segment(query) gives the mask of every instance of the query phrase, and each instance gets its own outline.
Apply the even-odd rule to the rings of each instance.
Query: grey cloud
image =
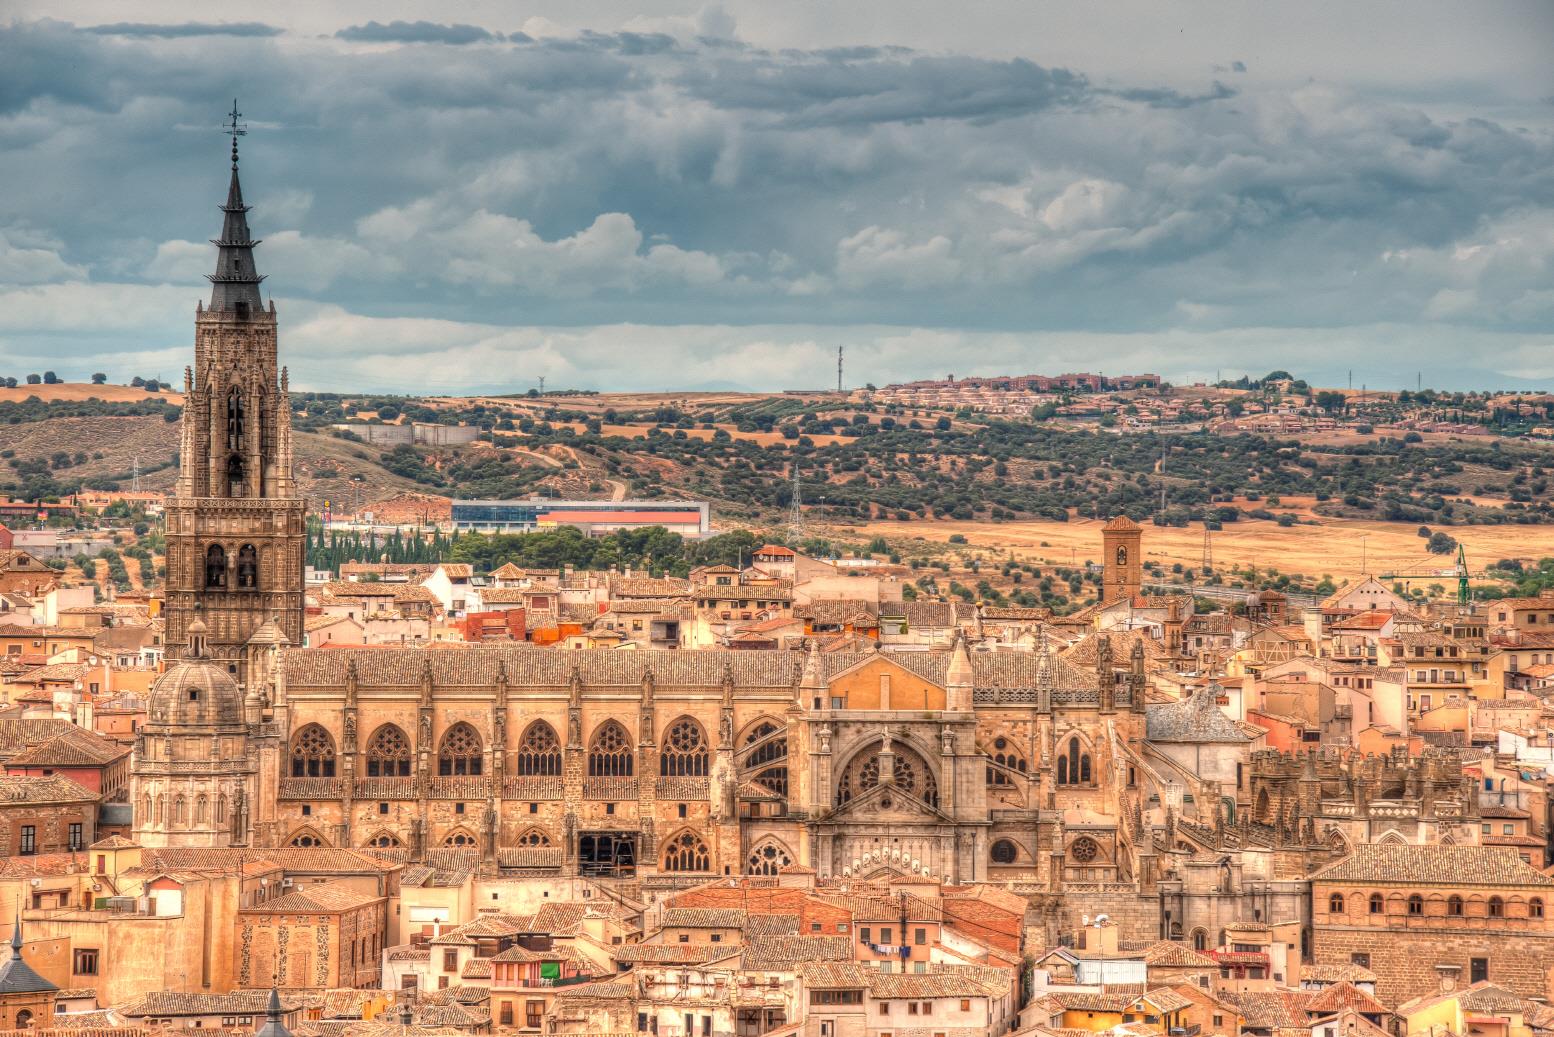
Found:
[[[284,31],[280,28],[258,22],[216,23],[189,22],[176,24],[130,23],[122,22],[85,27],[83,31],[100,35],[135,37],[176,38],[208,36],[265,37],[278,36]]]
[[[454,45],[499,41],[502,37],[478,26],[463,24],[442,24],[426,21],[411,22],[396,20],[386,24],[373,21],[340,29],[334,35],[341,39],[356,42],[397,43],[436,43]]]

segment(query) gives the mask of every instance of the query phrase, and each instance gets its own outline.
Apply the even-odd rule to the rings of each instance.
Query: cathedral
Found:
[[[460,849],[494,874],[620,878],[651,884],[806,867],[829,879],[912,873],[957,882],[985,881],[1139,889],[1159,877],[1154,822],[1183,798],[1146,756],[1145,649],[1137,636],[1097,633],[1074,647],[1045,637],[1019,650],[986,650],[958,635],[948,650],[916,653],[789,651],[558,650],[527,645],[306,649],[302,645],[304,504],[294,485],[286,370],[278,365],[277,311],[264,303],[238,174],[235,124],[232,169],[209,304],[196,310],[194,367],[187,374],[177,495],[168,502],[168,644],[177,659],[156,685],[131,766],[136,839],[146,846],[318,846],[376,848],[419,860],[435,849]],[[1108,531],[1121,586],[1138,583],[1137,527]]]

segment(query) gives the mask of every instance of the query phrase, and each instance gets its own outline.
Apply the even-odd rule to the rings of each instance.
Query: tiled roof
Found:
[[[697,964],[738,953],[739,946],[716,944],[677,944],[629,944],[610,947],[610,954],[618,962],[638,964]]]
[[[743,909],[725,908],[701,908],[671,907],[664,910],[661,924],[665,928],[743,928],[746,920],[746,913]]]
[[[249,913],[283,914],[322,913],[342,912],[355,909],[380,901],[380,897],[360,892],[343,883],[327,883],[300,888],[277,899],[243,909]]]
[[[69,778],[57,775],[43,777],[31,777],[9,776],[0,782],[0,805],[69,803],[96,802],[102,797]]]
[[[806,962],[831,961],[849,961],[852,956],[852,940],[847,936],[840,935],[826,936],[773,935],[753,937],[743,950],[742,968],[751,971],[791,971]]]
[[[490,979],[493,973],[492,958],[476,958],[469,959],[463,966],[460,973],[461,978],[470,979],[476,979],[481,978]]]
[[[1361,844],[1345,859],[1322,869],[1312,875],[1313,882],[1356,883],[1378,885],[1439,885],[1554,886],[1554,880],[1521,860],[1517,851],[1507,847],[1471,846]]]
[[[1217,706],[1218,688],[1212,684],[1195,691],[1183,701],[1146,704],[1147,739],[1154,742],[1243,744],[1250,740],[1237,724]]]
[[[1148,966],[1163,967],[1184,967],[1218,969],[1218,962],[1181,942],[1165,940],[1151,944],[1145,951],[1145,961]]]
[[[1303,980],[1321,983],[1376,983],[1378,978],[1376,974],[1367,968],[1351,963],[1339,963],[1337,964],[1311,964],[1302,966],[1301,973]]]
[[[793,936],[799,933],[800,917],[795,914],[763,914],[747,915],[744,930],[747,941],[762,937],[779,936]]]
[[[327,874],[350,875],[378,874],[401,867],[398,863],[374,851],[328,848],[280,847],[268,849],[168,847],[145,849],[141,865],[146,868],[180,871],[213,870],[229,870],[239,863],[266,862],[291,873],[321,875]]]
[[[128,755],[130,749],[81,729],[70,732],[62,732],[47,740],[24,748],[7,759],[5,763],[13,765],[68,767],[88,767],[104,765]]]
[[[1308,1021],[1306,1007],[1315,995],[1309,992],[1280,991],[1276,992],[1246,992],[1238,994],[1224,994],[1223,999],[1228,1003],[1234,1005],[1244,1018],[1246,1026],[1256,1028],[1304,1027]]]
[[[1391,1012],[1373,997],[1345,980],[1330,985],[1313,996],[1306,1008],[1307,1013],[1329,1014],[1351,1009],[1365,1015],[1387,1015]]]
[[[270,995],[269,990],[237,990],[227,993],[206,993],[163,991],[151,991],[117,1010],[127,1017],[147,1017],[193,1015],[265,1015]],[[302,1002],[291,994],[281,994],[282,1011],[289,1012],[297,1010]]]
[[[1138,995],[1129,993],[1078,991],[1054,991],[1049,994],[1066,1010],[1073,1011],[1100,1012],[1123,1012],[1137,999]]]

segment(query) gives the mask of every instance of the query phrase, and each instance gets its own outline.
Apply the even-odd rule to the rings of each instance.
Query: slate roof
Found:
[[[1515,849],[1507,847],[1475,846],[1360,844],[1344,859],[1312,874],[1312,882],[1353,883],[1377,885],[1514,886],[1554,886],[1554,880],[1523,861]]]
[[[1237,724],[1217,706],[1218,688],[1212,684],[1194,691],[1188,698],[1175,702],[1146,704],[1147,739],[1154,742],[1243,744],[1251,740]]]
[[[495,685],[498,664],[504,665],[510,681],[516,686],[567,689],[575,665],[585,686],[639,687],[650,669],[658,687],[721,687],[725,667],[731,667],[737,687],[792,688],[807,659],[801,652],[637,650],[585,649],[564,652],[516,644],[475,646],[455,652],[393,647],[353,647],[333,649],[287,649],[282,663],[288,688],[342,687],[348,666],[354,661],[362,685],[418,687],[428,664],[438,686],[490,687]],[[970,654],[976,688],[1036,689],[1043,656],[1032,652],[975,652]],[[910,652],[883,656],[898,665],[942,687],[952,658],[948,652]],[[1096,689],[1095,675],[1059,657],[1050,660],[1058,690]],[[864,661],[879,657],[878,652],[840,651],[819,656],[823,677],[827,678]]]
[[[0,966],[0,996],[15,994],[57,991],[57,986],[41,976],[28,964],[23,960],[20,927],[18,923],[13,929],[10,958]]]

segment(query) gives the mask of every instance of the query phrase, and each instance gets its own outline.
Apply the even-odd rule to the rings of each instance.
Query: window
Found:
[[[239,589],[256,589],[258,585],[258,574],[259,568],[258,553],[253,544],[244,544],[239,548],[236,567],[237,585]]]
[[[1515,834],[1515,826],[1511,823],[1507,823],[1502,825],[1502,834],[1506,836],[1511,836]]]
[[[1447,914],[1450,916],[1459,917],[1464,914],[1464,906],[1462,897],[1455,895],[1448,898],[1447,905]]]
[[[1329,903],[1329,913],[1339,914],[1345,912],[1345,899],[1343,894],[1335,893],[1330,896]]]
[[[23,825],[20,831],[19,854],[26,855],[36,854],[36,827],[31,825]]]
[[[919,946],[926,945],[926,929],[922,928],[916,928],[914,934],[914,944]]]
[[[513,1022],[513,1006],[511,1001],[503,1001],[500,1006],[499,1019],[500,1024],[506,1026],[511,1026]]]
[[[451,727],[443,736],[438,755],[438,775],[443,776],[479,776],[483,770],[482,747],[480,737],[469,724],[461,722]]]
[[[1381,894],[1376,893],[1369,896],[1369,912],[1372,914],[1379,914],[1384,912],[1384,900]]]
[[[858,931],[859,938],[859,942],[865,944],[872,942],[871,939],[871,929],[868,927],[860,927]]]
[[[1488,913],[1489,917],[1499,918],[1504,916],[1504,901],[1499,896],[1491,896],[1488,901]]]
[[[554,729],[545,721],[536,721],[526,729],[521,740],[517,758],[517,774],[525,776],[558,776],[561,772],[561,752],[558,738]]]
[[[1090,784],[1092,775],[1090,754],[1082,752],[1080,740],[1077,736],[1072,736],[1067,743],[1067,751],[1059,754],[1057,773],[1057,783],[1061,785],[1071,785]]]
[[[68,831],[68,849],[71,851],[78,851],[83,849],[83,827],[82,823],[70,823]]]
[[[1544,902],[1541,898],[1535,897],[1529,901],[1529,917],[1536,918],[1542,918],[1545,916],[1544,911]]]
[[[1470,983],[1486,982],[1489,978],[1488,958],[1475,957],[1470,959]]]
[[[94,949],[76,949],[74,955],[73,972],[78,975],[94,976],[98,974],[98,951]]]
[[[1367,952],[1357,952],[1351,954],[1351,963],[1362,968],[1368,969],[1371,964],[1371,955]]]
[[[709,771],[709,751],[705,737],[699,724],[688,716],[673,723],[665,734],[664,745],[660,758],[661,776],[706,776]]]
[[[206,554],[205,577],[205,589],[222,589],[226,587],[226,557],[224,548],[219,544],[213,544],[208,547]]]
[[[888,1015],[890,1010],[890,1005],[888,1001],[884,1001],[880,1001],[878,1006],[880,1015]]]
[[[993,844],[990,850],[990,858],[994,864],[1013,864],[1017,857],[1017,848],[1012,841],[1005,839],[999,839]]]
[[[408,777],[411,772],[411,754],[409,742],[402,730],[392,723],[379,728],[369,740],[366,751],[367,761],[367,776],[372,777]]]
[[[589,750],[587,775],[591,777],[616,776],[631,776],[633,772],[633,759],[631,743],[623,727],[618,722],[608,721],[595,731]]]
[[[456,971],[458,964],[458,954],[456,950],[450,949],[445,949],[443,955],[443,970],[449,972]]]
[[[880,931],[880,944],[889,946],[892,942],[893,932],[891,928],[882,928]]]
[[[710,854],[704,842],[693,832],[687,829],[671,839],[665,851],[662,870],[678,872],[703,872],[708,870],[710,862]]]
[[[1407,903],[1407,910],[1409,915],[1422,915],[1424,912],[1424,903],[1422,897],[1417,894],[1409,896]]]

